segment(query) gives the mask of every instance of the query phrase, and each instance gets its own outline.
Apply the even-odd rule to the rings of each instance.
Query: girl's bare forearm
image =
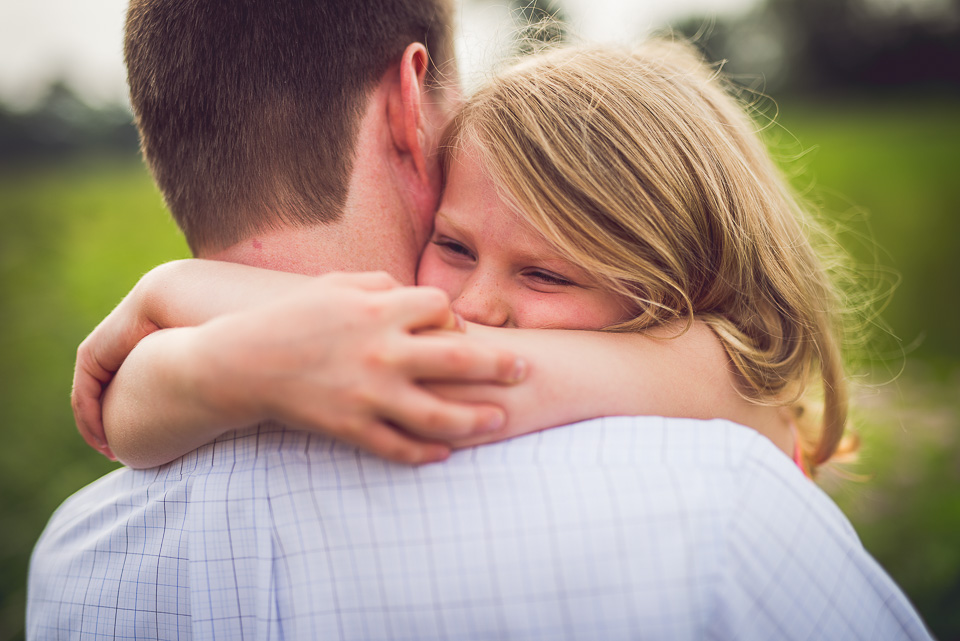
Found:
[[[529,374],[524,384],[508,388],[485,385],[435,385],[434,390],[459,400],[496,403],[506,409],[508,420],[506,430],[497,436],[505,438],[601,416],[648,415],[709,419],[722,418],[754,428],[768,436],[782,449],[789,451],[790,436],[782,427],[775,409],[750,403],[739,394],[724,351],[718,339],[705,325],[696,323],[689,331],[674,338],[676,328],[659,328],[646,333],[618,333],[558,330],[516,330],[469,325],[468,334],[498,347],[516,352],[529,363]],[[458,447],[496,440],[492,438],[474,438],[455,442]]]

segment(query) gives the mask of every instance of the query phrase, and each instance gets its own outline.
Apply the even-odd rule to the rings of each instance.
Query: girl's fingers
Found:
[[[86,342],[81,347],[78,353],[78,361],[75,371],[71,399],[71,405],[78,430],[85,441],[88,445],[113,461],[115,458],[106,441],[104,429],[102,422],[101,399],[103,384],[96,374],[105,375],[95,360],[91,365],[85,357],[84,347]],[[92,374],[91,368],[97,372]]]
[[[384,293],[386,307],[399,324],[411,332],[432,329],[463,330],[462,320],[451,310],[449,297],[442,290],[431,287],[407,287]]]
[[[527,373],[526,361],[510,352],[473,342],[460,335],[433,335],[429,336],[416,336],[406,343],[405,352],[399,356],[403,368],[412,379],[423,381],[448,381],[514,384],[523,380]]]
[[[445,460],[449,456],[450,448],[446,445],[421,441],[399,430],[395,427],[379,421],[374,421],[364,426],[362,430],[340,433],[339,438],[382,458],[400,463],[415,464],[421,464]]]
[[[502,430],[506,423],[506,415],[501,408],[487,404],[469,404],[443,400],[417,387],[412,387],[405,392],[393,398],[391,404],[382,408],[383,416],[406,431],[422,438],[447,441],[496,432]]]
[[[71,402],[75,420],[79,433],[88,445],[111,460],[117,460],[106,441],[101,415],[100,394],[100,384],[94,381],[95,389],[84,381],[75,384]]]
[[[336,285],[353,287],[369,291],[380,291],[403,287],[401,283],[384,271],[377,271],[375,272],[339,272],[327,274],[320,277],[320,279],[331,285]]]

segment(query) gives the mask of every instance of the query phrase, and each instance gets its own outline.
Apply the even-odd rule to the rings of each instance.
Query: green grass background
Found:
[[[829,104],[790,103],[782,106],[782,128],[768,132],[779,141],[778,154],[803,191],[850,231],[843,236],[863,266],[893,269],[903,279],[883,317],[901,342],[886,338],[873,349],[869,382],[896,380],[884,385],[861,385],[855,415],[865,444],[854,482],[829,477],[822,481],[857,527],[866,546],[909,594],[938,638],[960,639],[960,338],[956,329],[960,311],[956,246],[960,237],[960,100],[930,98],[905,102],[867,100]],[[74,428],[68,401],[76,346],[146,270],[160,262],[189,255],[140,161],[134,156],[81,158],[54,164],[0,167],[0,402],[5,422],[5,444],[0,452],[0,640],[23,637],[26,571],[30,550],[50,514],[65,497],[114,467],[85,446]]]

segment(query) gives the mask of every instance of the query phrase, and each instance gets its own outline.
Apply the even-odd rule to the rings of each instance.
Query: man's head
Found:
[[[370,92],[390,66],[399,61],[409,43],[424,42],[430,55],[426,83],[438,83],[452,66],[451,7],[446,0],[131,0],[127,21],[125,48],[132,104],[141,133],[144,155],[173,215],[195,253],[210,255],[255,233],[284,226],[300,226],[335,221],[346,203],[359,128]]]

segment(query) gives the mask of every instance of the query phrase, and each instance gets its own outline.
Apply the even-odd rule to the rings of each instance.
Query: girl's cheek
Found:
[[[421,257],[417,277],[417,285],[436,287],[444,291],[453,299],[457,293],[456,284],[457,275],[456,270],[447,264],[437,254],[437,248],[430,243],[425,250]]]
[[[563,297],[528,291],[514,300],[514,321],[519,328],[540,328],[577,329],[574,318],[578,313],[576,307]]]
[[[588,296],[568,295],[563,295],[552,299],[550,307],[541,308],[538,320],[541,326],[550,326],[564,329],[587,330],[598,330],[613,323],[616,319],[612,319],[602,300],[593,300]]]
[[[422,286],[437,286],[434,282],[435,278],[433,272],[435,271],[434,266],[436,261],[435,248],[432,243],[428,243],[420,257],[416,279],[416,284]]]

